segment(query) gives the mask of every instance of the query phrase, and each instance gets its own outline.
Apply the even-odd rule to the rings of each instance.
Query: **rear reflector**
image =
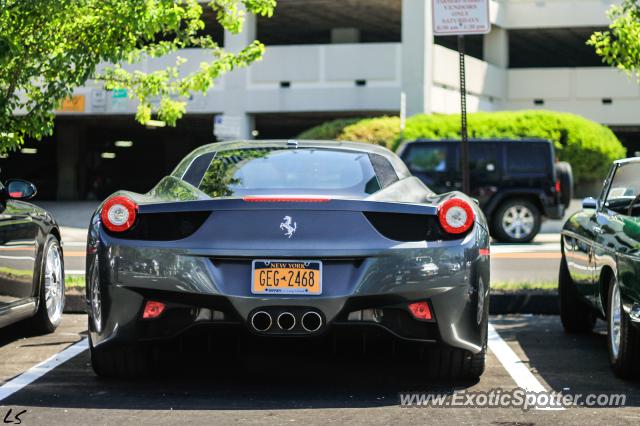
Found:
[[[424,301],[416,302],[408,305],[409,310],[415,319],[422,320],[431,320],[432,316],[428,302]]]
[[[560,193],[561,191],[561,183],[560,181],[556,181],[555,185],[555,189],[556,193]]]
[[[480,256],[489,256],[490,254],[490,249],[486,248],[487,249],[479,249],[479,252]]]
[[[23,197],[23,193],[18,191],[14,191],[16,192],[9,192],[9,196],[12,198],[19,198]]]
[[[163,303],[155,301],[147,301],[144,310],[143,315],[143,319],[153,319],[158,317],[164,312],[165,306]]]
[[[331,200],[330,198],[322,197],[283,197],[261,196],[246,196],[242,198],[246,202],[304,202],[308,203],[327,202]]]

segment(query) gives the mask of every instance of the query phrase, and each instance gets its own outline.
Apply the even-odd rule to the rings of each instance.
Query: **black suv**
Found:
[[[516,243],[531,241],[539,232],[543,216],[552,219],[561,219],[572,198],[573,177],[570,164],[556,161],[553,143],[545,140],[529,139],[524,140],[471,140],[469,144],[469,156],[471,195],[477,199],[491,226],[491,235],[498,241]],[[419,178],[434,191],[440,193],[461,189],[460,154],[460,140],[417,140],[404,143],[397,152],[415,176]]]

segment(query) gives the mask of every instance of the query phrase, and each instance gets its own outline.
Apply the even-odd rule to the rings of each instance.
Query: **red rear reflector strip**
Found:
[[[421,302],[416,302],[408,305],[409,310],[415,319],[422,320],[431,320],[432,316],[428,302],[423,301]]]
[[[144,310],[143,315],[143,319],[153,319],[158,317],[164,312],[165,306],[163,303],[155,301],[147,301]]]
[[[331,200],[330,198],[318,197],[274,197],[252,196],[246,196],[242,198],[246,202],[304,202],[308,203],[327,202]]]
[[[555,185],[555,189],[557,193],[560,193],[561,191],[561,183],[560,181],[556,181]]]
[[[23,193],[21,192],[9,192],[10,197],[17,198],[19,198],[23,196]]]
[[[480,256],[489,256],[490,254],[490,249],[479,249],[479,252]]]

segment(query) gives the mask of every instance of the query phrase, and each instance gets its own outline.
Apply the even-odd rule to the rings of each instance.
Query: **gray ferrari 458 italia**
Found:
[[[489,281],[489,236],[485,218],[475,202],[460,192],[436,194],[410,173],[398,156],[377,145],[326,141],[239,141],[206,145],[191,153],[147,194],[117,191],[96,210],[90,225],[87,252],[87,294],[92,365],[99,376],[129,377],[147,374],[166,351],[193,350],[214,352],[237,351],[247,354],[246,347],[283,347],[296,342],[307,348],[322,348],[328,353],[354,347],[393,359],[416,358],[428,376],[478,378],[484,370],[487,341]],[[315,349],[313,357],[326,353]]]

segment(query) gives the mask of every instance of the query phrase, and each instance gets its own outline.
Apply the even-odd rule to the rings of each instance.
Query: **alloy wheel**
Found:
[[[611,297],[609,303],[610,314],[609,317],[609,336],[613,358],[617,359],[620,351],[621,335],[621,325],[622,313],[620,299],[620,291],[618,282],[615,279],[613,286]]]
[[[94,327],[97,332],[100,332],[102,327],[101,302],[101,295],[99,278],[97,257],[91,272],[90,285],[90,294],[91,314],[91,318],[93,322]]]
[[[60,321],[62,316],[64,301],[64,279],[61,254],[59,246],[54,243],[49,246],[46,256],[44,277],[45,297],[45,301],[48,318],[51,324],[57,325]]]
[[[502,219],[502,227],[505,233],[512,238],[517,239],[525,238],[533,232],[535,221],[533,212],[527,207],[523,205],[515,205],[508,208],[504,213]]]

